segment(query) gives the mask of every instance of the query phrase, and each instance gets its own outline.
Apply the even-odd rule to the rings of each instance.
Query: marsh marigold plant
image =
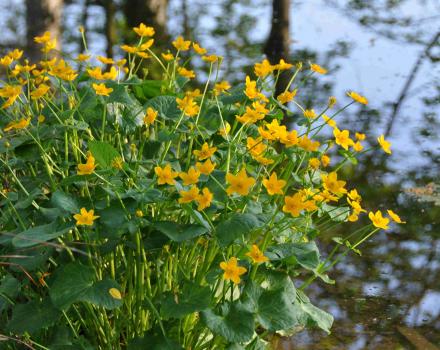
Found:
[[[2,77],[0,84],[0,156],[1,188],[0,211],[0,338],[14,350],[25,344],[38,349],[258,349],[270,348],[270,338],[276,333],[291,334],[313,326],[330,333],[333,316],[313,305],[306,296],[307,288],[316,278],[334,284],[326,273],[350,251],[358,251],[360,245],[381,229],[386,230],[392,225],[404,223],[393,210],[382,211],[364,208],[361,195],[343,174],[344,165],[354,164],[357,157],[373,148],[391,154],[391,144],[381,135],[367,137],[356,130],[347,130],[337,124],[341,111],[356,103],[362,109],[369,100],[351,90],[342,102],[331,96],[325,106],[302,107],[301,82],[311,74],[324,75],[328,70],[316,64],[260,61],[242,83],[234,86],[220,77],[222,59],[196,43],[179,36],[167,52],[158,53],[154,47],[155,29],[142,23],[133,29],[138,38],[137,45],[120,45],[122,59],[103,57],[85,51],[72,61],[60,54],[52,55],[56,42],[49,32],[37,38],[45,58],[39,62],[29,62],[18,49],[0,58]],[[321,238],[339,224],[347,235],[334,240],[332,254],[321,256],[317,245]],[[208,68],[207,81],[197,81],[198,74],[187,65],[187,56]],[[282,71],[292,77],[285,91],[276,97],[274,83]],[[162,80],[151,80],[138,74],[151,64],[162,69]],[[361,217],[364,227],[350,229]],[[284,125],[283,120],[295,121]]]

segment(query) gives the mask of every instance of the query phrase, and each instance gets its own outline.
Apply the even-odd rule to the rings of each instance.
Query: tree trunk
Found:
[[[156,45],[161,45],[169,41],[169,39],[166,28],[167,26],[167,20],[168,0],[125,0],[124,12],[127,24],[130,28],[137,26],[142,22],[148,26],[154,27],[156,32],[155,39]]]
[[[109,59],[114,57],[113,47],[116,41],[115,21],[115,17],[116,9],[115,4],[113,0],[104,0],[104,7],[106,15],[105,28],[105,34],[107,42],[106,51],[106,55]]]
[[[272,13],[271,30],[264,49],[264,52],[271,64],[277,64],[280,59],[289,60],[289,52],[290,36],[289,32],[290,20],[289,10],[290,6],[290,0],[273,0],[272,5],[273,9]],[[276,96],[283,92],[287,86],[289,79],[289,73],[285,71],[280,74],[280,76],[276,86]]]
[[[61,45],[61,25],[63,5],[63,0],[26,0],[26,10],[27,40],[26,55],[34,62],[40,60],[42,56],[40,50],[42,46],[34,42],[34,37],[42,35],[46,31],[51,32],[53,38],[57,38],[57,49],[60,49]]]

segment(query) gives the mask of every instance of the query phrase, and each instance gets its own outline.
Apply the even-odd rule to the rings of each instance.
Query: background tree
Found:
[[[50,31],[53,37],[57,38],[57,49],[59,49],[61,45],[61,32],[63,5],[63,0],[41,0],[37,1],[33,0],[26,0],[26,50],[27,55],[32,61],[36,61],[40,59],[41,55],[40,47],[34,42],[33,37],[42,35],[46,31]]]

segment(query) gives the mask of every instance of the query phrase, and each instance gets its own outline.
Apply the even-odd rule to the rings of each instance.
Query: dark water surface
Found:
[[[309,296],[316,304],[334,315],[335,320],[331,335],[318,331],[301,332],[288,339],[280,340],[278,349],[289,349],[402,349],[440,350],[440,234],[437,221],[424,227],[419,225],[420,232],[414,232],[411,225],[402,227],[400,232],[383,232],[369,241],[362,249],[362,257],[352,255],[339,264],[329,275],[336,280],[336,285],[327,285],[319,281],[308,289]],[[414,214],[420,210],[418,202],[413,204]],[[430,220],[429,214],[424,218],[422,209],[422,219]]]

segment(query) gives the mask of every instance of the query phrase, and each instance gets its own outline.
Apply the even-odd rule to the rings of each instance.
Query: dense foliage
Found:
[[[334,283],[325,273],[350,251],[359,252],[357,247],[381,228],[387,230],[390,220],[379,211],[368,213],[372,223],[342,237],[334,237],[335,249],[323,260],[316,245],[320,236],[336,225],[348,225],[364,212],[360,194],[338,178],[338,171],[346,162],[357,163],[356,156],[363,152],[365,135],[358,133],[353,141],[348,130],[339,130],[334,117],[354,103],[368,104],[367,98],[349,91],[350,102],[334,112],[336,101],[332,96],[319,113],[302,107],[294,96],[311,74],[325,74],[327,70],[314,63],[307,70],[300,62],[293,65],[281,60],[276,66],[265,60],[255,65],[256,81],[247,76],[244,84],[232,87],[220,79],[221,57],[207,54],[205,49],[180,37],[173,42],[175,51],[156,55],[152,50],[154,29],[142,24],[134,29],[140,40],[136,46],[121,45],[128,58],[117,61],[99,55],[96,59],[108,68],[90,65],[91,56],[82,54],[70,62],[58,56],[51,58],[55,46],[49,32],[36,38],[47,57],[36,65],[21,59],[22,52],[16,49],[0,59],[0,64],[6,68],[7,78],[0,89],[3,102],[1,111],[0,168],[2,176],[0,238],[0,339],[9,341],[0,344],[10,348],[71,349],[182,349],[266,349],[273,333],[288,334],[312,326],[330,332],[333,316],[313,305],[303,291],[317,278]],[[202,90],[189,88],[196,73],[179,59],[182,51],[193,51],[210,70]],[[146,80],[138,76],[144,63],[150,61],[163,67],[163,80]],[[291,80],[285,92],[273,97],[274,85],[281,71],[291,71]],[[338,159],[330,159],[327,153],[331,147],[341,147]],[[391,153],[389,142],[380,135],[378,142],[385,152]],[[400,218],[389,209],[388,217],[401,224]],[[283,120],[295,120],[295,127],[283,125]]]

